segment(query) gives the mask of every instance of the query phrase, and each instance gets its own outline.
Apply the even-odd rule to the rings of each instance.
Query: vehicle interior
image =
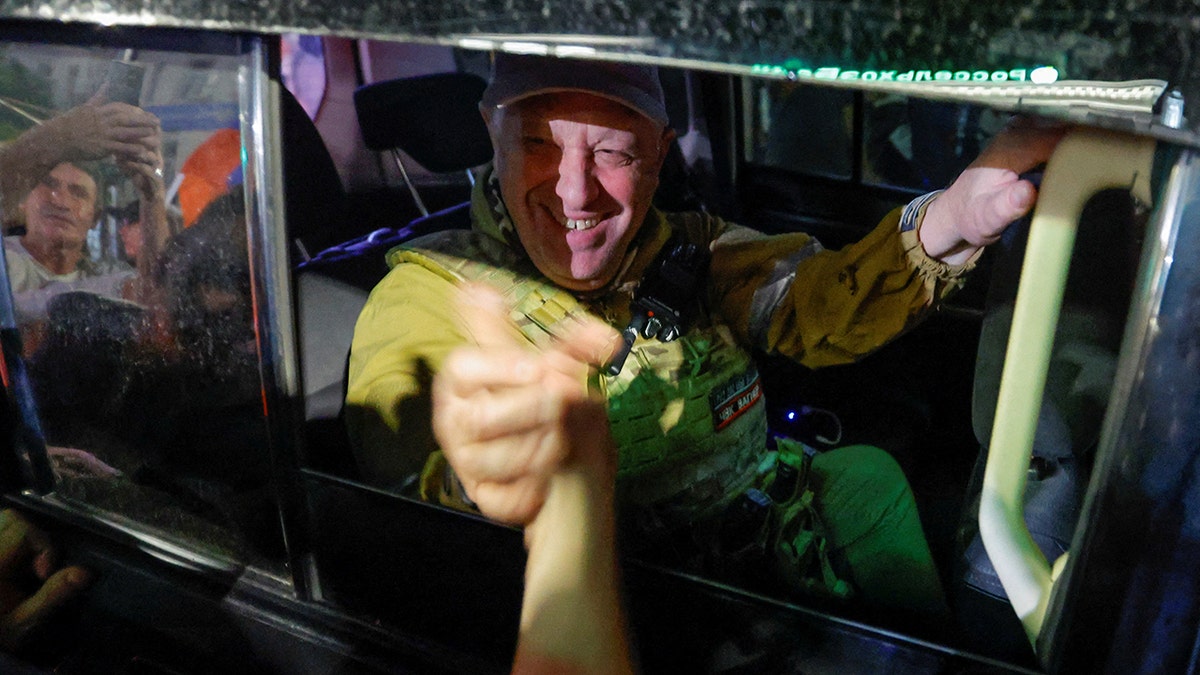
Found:
[[[491,51],[436,44],[288,34],[279,38],[132,28],[109,35],[32,23],[0,39],[0,56],[18,76],[0,84],[0,140],[10,140],[39,119],[85,101],[117,59],[144,66],[140,104],[161,117],[173,236],[163,251],[168,299],[165,315],[82,292],[60,296],[35,328],[5,320],[7,499],[63,538],[70,557],[106,571],[87,595],[34,640],[21,657],[56,672],[442,672],[504,672],[511,663],[524,563],[520,532],[362,482],[342,422],[347,359],[357,314],[386,269],[386,252],[425,233],[470,226],[467,210],[475,173],[492,154],[477,104],[490,69]],[[811,370],[771,354],[757,354],[772,431],[828,452],[841,445],[870,444],[887,450],[905,470],[955,618],[948,625],[929,625],[892,612],[794,597],[671,569],[653,560],[627,559],[626,597],[645,672],[966,672],[1041,671],[1040,662],[982,546],[976,520],[1029,219],[985,251],[965,286],[921,324],[856,364]],[[949,183],[1012,118],[1011,109],[826,82],[664,66],[659,68],[676,136],[655,201],[664,210],[702,210],[767,233],[807,232],[832,249],[860,240],[890,211]],[[1122,188],[1097,193],[1082,211],[1029,468],[1024,514],[1036,546],[1052,561],[1070,548],[1105,421],[1150,212]],[[128,255],[115,241],[132,196],[110,169],[106,201],[92,239],[103,255]],[[153,327],[171,338],[154,342]]]
[[[803,231],[836,249],[862,238],[885,214],[927,191],[948,185],[1010,117],[1004,113],[976,106],[675,69],[661,70],[678,140],[655,201],[664,210],[705,210],[767,233]],[[982,473],[982,445],[988,437],[1021,254],[1021,234],[1017,232],[985,256],[964,290],[916,329],[856,364],[811,370],[777,356],[758,353],[772,431],[829,450],[839,445],[868,444],[884,448],[900,461],[914,489],[924,525],[947,588],[961,587],[962,626],[915,633],[1027,666],[1034,657],[993,573],[981,555],[968,518]],[[419,214],[405,224],[363,232],[298,264],[298,297],[305,350],[335,357],[347,351],[353,328],[348,320],[332,332],[324,316],[358,306],[386,270],[378,264],[382,254],[399,242],[439,228],[470,226],[461,210],[470,194],[466,172],[491,156],[468,86],[478,98],[486,71],[479,53],[452,53],[456,70],[364,82],[353,94],[364,145],[377,152],[385,185],[364,195],[349,194],[351,222],[385,223],[388,214],[359,215],[355,208],[374,208],[381,193]],[[1097,199],[1087,217],[1104,225],[1080,241],[1082,261],[1070,285],[1079,307],[1073,338],[1098,361],[1063,363],[1059,386],[1066,412],[1046,411],[1074,437],[1047,439],[1042,478],[1050,483],[1039,542],[1055,554],[1066,550],[1078,510],[1079,490],[1106,400],[1104,383],[1083,392],[1072,391],[1079,367],[1110,376],[1130,293],[1137,240],[1106,246],[1135,230],[1135,210],[1127,195],[1112,193]],[[307,396],[308,458],[315,468],[347,476],[346,451],[338,447],[344,375],[337,358],[305,359]],[[912,618],[868,613],[849,617],[886,627],[913,630]],[[359,43],[359,61],[378,64],[394,45]],[[382,86],[392,89],[387,115],[376,114],[369,96]],[[1091,291],[1098,278],[1111,277],[1115,269],[1127,277],[1100,298]],[[410,167],[388,182],[389,155],[399,151]],[[407,140],[395,126],[417,122],[421,137]],[[441,136],[472,138],[463,144],[446,142]],[[461,82],[449,78],[449,72],[464,74]],[[405,141],[432,145],[411,149]],[[438,130],[449,119],[452,130]]]

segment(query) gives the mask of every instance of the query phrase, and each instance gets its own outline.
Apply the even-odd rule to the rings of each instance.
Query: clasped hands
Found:
[[[544,351],[535,351],[512,324],[505,301],[493,290],[477,286],[464,289],[458,306],[464,325],[475,344],[457,349],[446,360],[433,383],[433,426],[438,442],[467,493],[484,515],[501,522],[517,525],[530,525],[546,500],[553,475],[566,469],[581,469],[610,491],[616,467],[616,450],[608,426],[605,401],[587,388],[589,374],[610,358],[621,338],[614,329],[596,320],[581,321]]]

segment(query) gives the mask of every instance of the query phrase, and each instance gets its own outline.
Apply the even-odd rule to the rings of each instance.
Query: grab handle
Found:
[[[1094,129],[1071,131],[1058,145],[1046,168],[1030,227],[999,391],[980,504],[979,521],[981,539],[1009,599],[1034,646],[1041,631],[1053,583],[1065,564],[1067,553],[1055,561],[1053,570],[1027,530],[1023,510],[1027,473],[1070,259],[1081,212],[1087,201],[1100,190],[1125,187],[1143,204],[1151,201],[1150,179],[1155,148],[1154,140]]]

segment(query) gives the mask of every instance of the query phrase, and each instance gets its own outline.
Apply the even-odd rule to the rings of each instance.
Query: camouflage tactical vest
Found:
[[[620,376],[597,375],[594,384],[607,396],[611,429],[619,448],[617,491],[625,522],[643,524],[642,530],[678,529],[717,515],[727,502],[752,486],[760,471],[766,437],[766,415],[758,373],[749,354],[737,345],[729,330],[705,316],[683,336],[670,344],[638,338]],[[476,232],[452,231],[424,238],[389,254],[389,262],[419,264],[451,280],[484,282],[496,287],[513,307],[511,318],[533,345],[544,345],[573,319],[587,313],[613,322],[612,315],[627,311],[632,289],[593,300],[580,300],[536,274],[529,263],[501,243]]]

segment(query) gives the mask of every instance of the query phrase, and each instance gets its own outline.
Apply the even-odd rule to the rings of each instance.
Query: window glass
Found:
[[[853,133],[854,93],[849,91],[783,81],[749,79],[745,80],[745,104],[747,108],[747,161],[807,174],[849,179],[853,170]]]
[[[919,191],[942,189],[957,176],[1004,123],[1007,115],[975,106],[872,92],[862,94],[862,146],[856,148],[854,137],[856,94],[852,91],[786,81],[747,79],[744,85],[744,116],[746,128],[746,160],[755,164],[790,170],[797,173],[848,180],[854,179],[854,157],[860,153],[862,183]]]
[[[243,140],[239,127],[239,73],[249,67],[246,56],[72,46],[0,42],[0,195],[3,199],[5,255],[12,302],[8,318],[21,336],[20,348],[5,354],[8,370],[24,376],[12,381],[14,394],[29,397],[30,428],[37,440],[27,463],[49,460],[50,475],[38,489],[52,488],[56,498],[135,524],[137,531],[183,541],[215,560],[266,563],[281,556],[277,509],[269,490],[267,438],[252,299],[243,177]]]
[[[864,108],[864,142],[862,150],[863,181],[874,184],[925,191],[944,188],[967,166],[1005,122],[1005,114],[971,105],[926,100],[895,95],[867,94]]]

